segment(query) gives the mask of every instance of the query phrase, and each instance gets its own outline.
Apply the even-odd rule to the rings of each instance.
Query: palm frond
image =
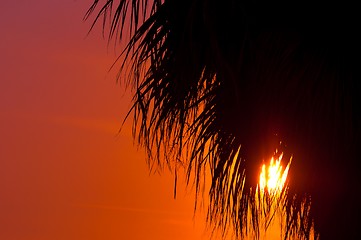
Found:
[[[86,14],[87,19],[96,11],[94,23],[101,21],[103,29],[109,29],[109,39],[123,40],[123,33],[129,33],[129,40],[123,52],[124,60],[121,66],[121,71],[130,66],[130,72],[122,75],[134,90],[134,104],[128,114],[133,114],[133,133],[139,144],[147,150],[150,167],[167,167],[176,172],[179,166],[185,167],[189,183],[194,180],[197,196],[202,188],[204,173],[209,166],[212,179],[208,217],[209,221],[225,233],[232,224],[236,232],[236,237],[243,237],[251,232],[259,238],[260,216],[269,214],[269,207],[275,199],[265,196],[263,208],[257,202],[257,178],[262,160],[270,156],[276,148],[294,159],[290,175],[289,186],[277,202],[286,213],[284,238],[310,239],[312,227],[325,236],[330,223],[324,212],[327,208],[322,203],[329,195],[341,200],[344,193],[331,194],[331,183],[326,183],[323,191],[319,174],[327,173],[328,169],[343,169],[339,174],[347,179],[346,167],[339,164],[338,158],[346,153],[349,158],[348,165],[355,162],[360,130],[360,120],[356,109],[360,87],[352,78],[354,64],[349,58],[348,51],[335,51],[335,44],[344,43],[343,39],[335,37],[330,30],[325,36],[313,33],[313,28],[320,27],[314,16],[318,9],[310,11],[310,23],[299,23],[303,16],[291,11],[285,14],[276,6],[261,9],[256,3],[231,0],[221,4],[217,1],[208,0],[135,0],[103,1],[95,0]],[[275,19],[277,15],[287,17],[294,25],[290,28]],[[336,189],[340,190],[348,183],[343,183]],[[333,179],[328,174],[325,179]],[[355,194],[356,200],[361,198]]]

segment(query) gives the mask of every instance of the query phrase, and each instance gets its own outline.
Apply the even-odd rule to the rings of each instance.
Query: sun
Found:
[[[270,239],[272,235],[282,234],[282,225],[284,225],[285,221],[283,205],[285,200],[285,193],[284,189],[286,184],[287,177],[291,162],[292,158],[286,164],[284,168],[283,164],[286,161],[282,162],[284,155],[276,150],[274,155],[270,158],[269,162],[266,162],[260,167],[259,182],[257,186],[256,197],[257,204],[259,208],[259,215],[260,225],[264,227],[263,233],[264,235],[262,239]],[[272,240],[273,238],[276,236],[272,236]]]
[[[269,194],[273,194],[280,193],[284,187],[287,177],[289,169],[291,163],[291,159],[283,170],[282,162],[283,154],[282,152],[281,154],[279,154],[278,158],[272,157],[268,165],[264,164],[262,165],[259,180],[259,185],[260,189],[263,193],[267,191]]]

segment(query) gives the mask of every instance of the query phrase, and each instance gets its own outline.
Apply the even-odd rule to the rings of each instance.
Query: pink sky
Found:
[[[177,200],[173,199],[173,178],[168,174],[150,176],[143,151],[138,151],[133,144],[128,123],[118,136],[117,132],[130,105],[130,96],[115,81],[116,71],[107,72],[117,56],[112,47],[107,48],[107,41],[101,38],[100,27],[87,36],[91,21],[83,22],[83,17],[92,0],[81,1],[71,0],[39,0],[35,1],[21,0],[1,0],[0,5],[0,71],[1,75],[0,86],[0,239],[9,240],[101,240],[184,240],[209,239],[209,233],[204,232],[204,215],[199,214],[193,219],[194,200],[190,190],[186,193],[184,183],[179,180]]]

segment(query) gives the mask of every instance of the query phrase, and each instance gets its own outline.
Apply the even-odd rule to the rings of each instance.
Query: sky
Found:
[[[174,180],[170,173],[151,174],[146,163],[144,152],[133,143],[130,122],[126,122],[120,134],[119,129],[131,103],[131,95],[116,80],[117,69],[109,70],[119,53],[102,37],[100,25],[87,35],[92,22],[82,20],[93,0],[0,0],[0,7],[0,142],[0,239],[13,240],[116,240],[184,240],[196,240],[209,239],[211,233],[205,230],[205,210],[201,210],[194,215],[194,196],[191,189],[185,187],[184,179],[179,179],[177,199],[173,197]]]
[[[191,190],[185,190],[183,182],[179,181],[177,199],[173,198],[173,177],[169,174],[150,174],[143,151],[132,142],[129,121],[118,135],[119,128],[130,105],[130,94],[115,81],[116,69],[108,72],[118,53],[111,47],[107,47],[107,41],[102,38],[100,28],[96,28],[87,36],[91,23],[82,19],[92,1],[60,0],[0,0],[0,74],[0,239],[9,240],[79,240],[162,239],[208,239],[204,229],[204,215],[198,214],[194,218],[193,209],[194,199]]]

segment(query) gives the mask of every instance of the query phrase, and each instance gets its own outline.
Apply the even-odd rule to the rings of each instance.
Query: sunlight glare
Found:
[[[271,158],[269,165],[263,164],[261,169],[259,185],[261,192],[267,191],[272,194],[281,192],[285,184],[288,173],[289,168],[291,161],[291,159],[284,170],[281,164],[281,159],[282,161],[283,154],[280,154],[277,160],[276,158],[276,161],[274,157]]]

